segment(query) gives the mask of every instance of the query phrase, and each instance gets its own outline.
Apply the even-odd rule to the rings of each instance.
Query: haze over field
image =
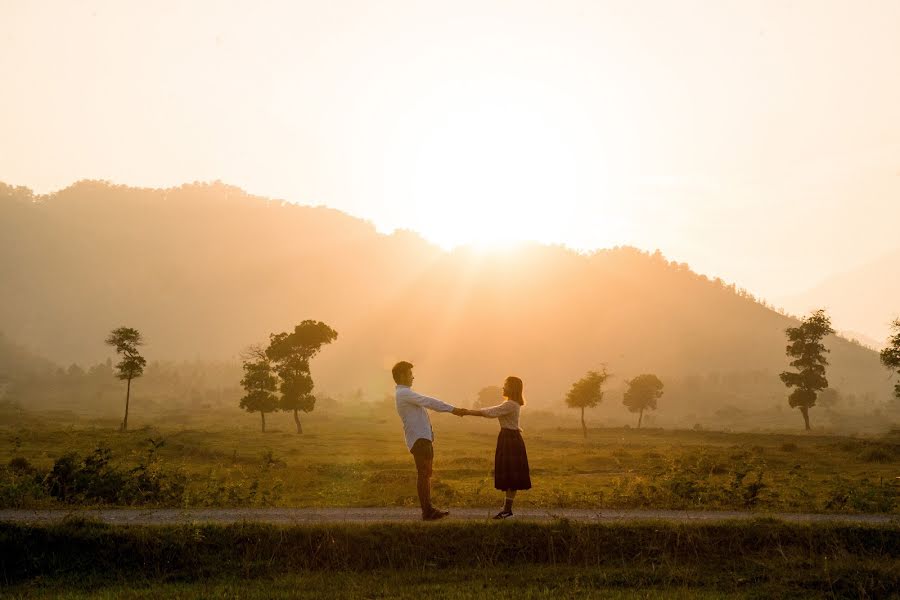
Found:
[[[556,406],[573,380],[604,363],[615,375],[613,387],[641,372],[657,372],[667,383],[667,401],[689,419],[692,414],[783,406],[784,328],[797,323],[775,306],[797,315],[825,306],[837,331],[877,349],[886,341],[890,321],[900,315],[900,108],[900,5],[892,1],[724,4],[708,2],[462,2],[442,6],[408,0],[313,2],[91,2],[0,3],[0,78],[9,92],[0,96],[0,255],[2,356],[15,357],[23,372],[73,363],[86,367],[110,355],[103,337],[115,326],[139,327],[155,360],[225,361],[233,366],[241,350],[307,318],[325,321],[341,335],[312,365],[318,391],[378,398],[391,387],[386,371],[394,360],[411,359],[433,393],[466,399],[511,372],[523,376],[536,406]],[[873,413],[887,403],[891,384],[874,351],[830,336],[829,382],[849,410]]]
[[[885,315],[900,314],[900,248],[852,269],[832,275],[811,289],[798,294],[776,299],[775,303],[797,314],[804,314],[818,307],[825,307],[847,336],[874,348],[881,348],[885,342],[885,336],[878,333],[886,330]]]
[[[796,321],[764,305],[736,286],[695,274],[687,265],[626,246],[583,255],[560,247],[531,244],[487,253],[464,248],[449,253],[412,233],[379,234],[371,224],[327,208],[302,207],[252,196],[224,184],[193,185],[163,190],[125,188],[100,182],[84,182],[35,202],[28,190],[5,188],[0,196],[0,252],[4,257],[2,277],[14,292],[0,297],[0,318],[10,339],[60,363],[88,365],[111,355],[103,337],[122,323],[138,324],[147,341],[145,355],[158,360],[238,360],[239,351],[307,318],[321,319],[339,331],[339,339],[314,360],[313,369],[318,392],[348,395],[359,390],[370,400],[392,390],[388,369],[399,359],[411,360],[432,393],[469,404],[479,389],[515,372],[527,381],[533,406],[558,410],[567,388],[587,370],[605,364],[615,375],[610,388],[620,389],[622,381],[643,372],[657,373],[667,382],[666,415],[770,409],[784,404],[785,391],[776,374],[786,367],[784,329]],[[875,352],[836,337],[829,337],[830,382],[859,411],[872,411],[889,400],[890,384]],[[240,375],[217,384],[234,387]],[[620,399],[607,402],[614,411]]]

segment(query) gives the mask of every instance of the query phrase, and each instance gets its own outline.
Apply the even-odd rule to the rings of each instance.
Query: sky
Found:
[[[626,244],[662,252],[704,274],[723,277],[766,299],[787,297],[900,248],[900,22],[900,2],[770,1],[477,1],[173,2],[0,0],[0,181],[48,194],[85,178],[137,186],[164,187],[217,179],[263,196],[336,208],[371,221],[382,231],[413,229],[446,248],[465,243],[492,245],[528,239],[586,250]]]

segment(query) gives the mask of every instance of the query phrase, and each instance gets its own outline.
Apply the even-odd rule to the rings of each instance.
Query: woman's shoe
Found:
[[[513,515],[512,511],[506,510],[502,510],[493,517],[491,518],[494,520],[500,520],[508,518],[513,516]]]

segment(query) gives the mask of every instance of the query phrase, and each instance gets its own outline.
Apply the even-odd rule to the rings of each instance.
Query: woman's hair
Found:
[[[508,376],[505,382],[509,384],[509,394],[507,398],[519,404],[520,406],[525,404],[525,399],[523,393],[523,383],[521,379],[513,376]]]

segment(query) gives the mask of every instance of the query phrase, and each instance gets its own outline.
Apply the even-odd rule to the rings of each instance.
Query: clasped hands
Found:
[[[473,410],[462,408],[455,408],[451,413],[459,417],[466,416],[480,416],[480,411]]]

